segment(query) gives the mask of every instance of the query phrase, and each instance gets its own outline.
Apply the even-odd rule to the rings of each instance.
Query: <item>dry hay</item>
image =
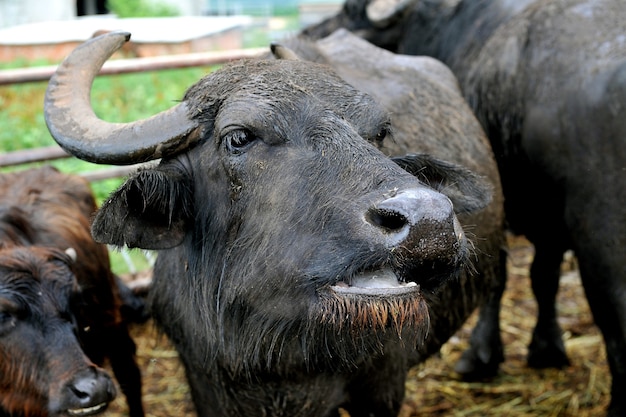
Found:
[[[532,370],[525,365],[527,348],[536,319],[536,305],[532,296],[528,274],[528,266],[533,256],[533,249],[525,239],[511,237],[509,241],[511,257],[508,267],[509,278],[503,302],[501,326],[506,358],[497,377],[490,381],[470,383],[461,381],[453,370],[454,364],[466,347],[470,332],[476,319],[475,314],[467,323],[442,349],[440,354],[410,371],[406,386],[406,397],[400,417],[447,416],[506,416],[515,417],[530,416],[579,417],[603,415],[610,399],[610,379],[602,337],[593,322],[575,267],[575,260],[570,257],[564,264],[558,301],[559,320],[564,330],[565,345],[572,365],[565,369]],[[144,402],[148,416],[194,416],[182,365],[178,362],[176,353],[163,336],[159,335],[150,322],[145,325],[135,325],[131,331],[138,345],[138,356],[144,379]],[[120,396],[109,409],[107,416],[127,416],[124,400]]]

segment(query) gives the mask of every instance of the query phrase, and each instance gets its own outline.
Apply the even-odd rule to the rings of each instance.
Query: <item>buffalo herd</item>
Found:
[[[528,365],[535,367],[560,367],[569,364],[561,337],[555,304],[563,253],[571,248],[577,257],[584,290],[596,323],[603,335],[612,377],[612,400],[607,413],[616,416],[626,415],[626,292],[626,12],[626,4],[621,0],[462,0],[451,2],[443,0],[347,0],[337,15],[304,30],[304,35],[314,39],[323,37],[339,28],[347,29],[375,44],[400,54],[431,56],[444,62],[457,76],[464,96],[488,135],[497,160],[503,187],[507,225],[514,232],[523,234],[534,244],[536,253],[531,268],[531,280],[539,311],[528,354]],[[459,367],[461,372],[473,374],[481,361],[468,355]]]
[[[454,369],[468,380],[495,376],[504,357],[499,325],[502,294],[506,283],[506,230],[525,235],[536,246],[530,282],[540,308],[528,353],[529,367],[560,367],[568,365],[555,305],[562,254],[571,248],[577,257],[585,293],[605,341],[612,383],[608,416],[626,416],[626,320],[626,52],[626,5],[618,0],[346,0],[339,13],[275,43],[265,56],[228,63],[191,86],[177,105],[148,119],[114,124],[96,117],[90,102],[91,84],[105,61],[131,38],[128,32],[110,32],[81,44],[65,59],[49,82],[44,104],[45,124],[60,146],[77,157],[95,163],[122,165],[153,161],[129,176],[98,210],[86,183],[48,168],[0,178],[0,416],[43,417],[100,413],[115,394],[113,380],[100,366],[107,357],[127,400],[130,417],[142,417],[141,382],[123,312],[129,290],[111,273],[105,244],[159,251],[147,300],[153,319],[179,352],[198,416],[397,416],[403,401],[407,370],[437,352],[477,309],[481,310],[468,346]]]
[[[91,113],[88,98],[92,80],[104,61],[128,39],[128,34],[117,32],[95,39],[77,48],[62,64],[49,84],[45,105],[46,121],[57,142],[80,157],[95,162],[131,163],[160,158],[160,164],[138,171],[105,201],[93,220],[92,232],[96,240],[110,244],[159,250],[150,291],[152,315],[179,351],[199,416],[255,415],[336,416],[340,406],[354,416],[397,416],[403,397],[406,373],[431,331],[431,321],[459,327],[459,314],[468,314],[481,296],[463,297],[461,290],[445,296],[456,298],[463,307],[440,314],[427,306],[447,286],[466,286],[477,249],[471,245],[457,216],[467,216],[490,205],[497,171],[487,143],[468,111],[477,154],[463,159],[466,165],[492,164],[482,169],[492,180],[432,154],[412,152],[406,143],[392,143],[394,127],[387,111],[370,96],[348,84],[325,65],[300,60],[284,46],[274,45],[277,58],[231,62],[194,84],[176,106],[147,120],[112,125]],[[502,235],[501,208],[489,207],[495,222],[484,228],[496,237]],[[380,150],[397,145],[400,155],[392,160]],[[458,138],[450,138],[450,149],[459,146]],[[400,140],[409,141],[406,130]]]

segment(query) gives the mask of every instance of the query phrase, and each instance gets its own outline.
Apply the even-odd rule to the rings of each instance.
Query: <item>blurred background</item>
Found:
[[[102,24],[102,19],[148,18],[167,17],[220,17],[247,16],[252,18],[245,23],[239,28],[245,32],[253,27],[267,29],[270,36],[277,31],[292,31],[301,26],[316,22],[338,10],[342,2],[338,0],[128,0],[51,0],[44,2],[36,0],[0,0],[0,29],[36,23],[57,22],[64,22],[62,33],[68,40],[79,35],[81,30],[74,28],[93,27]],[[32,39],[39,37],[39,41],[50,43],[48,36],[60,39],[59,33],[44,32],[48,26],[30,26]],[[3,48],[7,45],[24,43],[26,39],[10,38],[18,31],[3,31],[0,35],[0,44]],[[174,30],[164,30],[161,26],[160,35],[164,41],[170,36],[177,36]],[[91,20],[86,25],[83,20]],[[211,31],[210,27],[204,29]]]

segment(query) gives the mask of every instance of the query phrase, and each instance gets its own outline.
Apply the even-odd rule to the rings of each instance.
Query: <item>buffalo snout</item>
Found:
[[[468,251],[467,239],[455,214],[453,205],[448,197],[430,188],[422,187],[406,189],[400,192],[394,190],[386,195],[385,199],[372,205],[365,214],[365,221],[374,229],[374,240],[386,247],[406,272],[405,280],[432,287],[438,286],[448,274],[460,267],[466,260]],[[416,273],[416,269],[430,269],[430,273]],[[441,273],[432,274],[432,270],[437,270]]]
[[[393,190],[388,198],[376,204],[366,212],[366,221],[382,232],[388,247],[392,248],[402,244],[413,235],[415,230],[423,228],[427,224],[431,225],[436,224],[440,225],[440,229],[433,238],[437,238],[439,232],[446,231],[451,232],[453,237],[458,235],[459,240],[464,237],[456,221],[452,204],[448,197],[431,189],[423,188],[416,188],[398,192]]]
[[[96,367],[90,367],[79,373],[64,385],[62,392],[57,404],[51,404],[54,409],[50,411],[52,415],[62,413],[74,416],[86,416],[95,414],[101,412],[107,407],[108,403],[114,399],[116,395],[116,390],[112,380],[104,371]]]

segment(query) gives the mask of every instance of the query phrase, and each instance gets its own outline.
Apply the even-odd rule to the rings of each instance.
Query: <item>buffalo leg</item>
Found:
[[[129,334],[126,325],[121,325],[112,329],[109,333],[110,340],[116,341],[111,347],[108,353],[111,366],[120,387],[126,397],[129,409],[129,417],[143,417],[144,413],[141,396],[142,392],[142,384],[140,371],[135,359],[136,346]]]
[[[149,287],[137,289],[137,294],[134,289],[131,289],[120,277],[115,276],[121,302],[120,310],[125,323],[145,323],[150,318],[150,314],[145,302],[146,295],[149,290]]]
[[[529,348],[527,361],[530,367],[537,368],[555,367],[559,368],[569,365],[562,337],[562,331],[557,321],[556,300],[559,285],[560,269],[564,250],[557,244],[538,242],[535,246],[535,257],[532,263],[530,273],[532,288],[538,307],[538,314],[537,321]]]
[[[595,322],[602,332],[605,342],[608,362],[612,377],[611,400],[607,416],[614,417],[626,415],[626,376],[626,271],[623,266],[619,268],[603,268],[597,265],[589,267],[586,259],[579,258],[582,281]]]
[[[501,299],[506,286],[506,252],[500,249],[500,261],[493,272],[495,277],[494,286],[490,289],[488,298],[485,304],[481,307],[477,323],[472,332],[470,339],[470,346],[463,354],[455,366],[455,371],[461,375],[465,380],[478,380],[495,376],[498,371],[499,365],[504,359],[503,349],[499,326],[500,317]]]

